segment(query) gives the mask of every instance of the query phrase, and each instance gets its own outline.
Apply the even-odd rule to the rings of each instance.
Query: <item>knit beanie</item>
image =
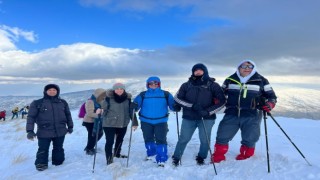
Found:
[[[113,90],[120,89],[118,88],[125,90],[125,85],[121,83],[115,83],[113,86]]]

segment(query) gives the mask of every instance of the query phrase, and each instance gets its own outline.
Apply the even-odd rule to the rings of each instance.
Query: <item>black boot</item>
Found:
[[[176,158],[173,156],[172,157],[172,165],[176,167],[180,164],[180,159]]]
[[[48,165],[46,164],[37,164],[36,167],[37,170],[40,171],[46,170],[48,167]]]
[[[113,163],[113,157],[111,156],[109,157],[107,157],[107,165],[111,165],[109,164]]]
[[[202,157],[198,156],[197,155],[196,160],[198,165],[204,165],[204,159]]]

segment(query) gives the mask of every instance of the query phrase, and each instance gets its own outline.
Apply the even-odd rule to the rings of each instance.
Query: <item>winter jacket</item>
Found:
[[[101,104],[104,99],[106,95],[106,90],[102,89],[103,88],[99,88],[95,90],[95,91],[90,98],[90,99],[87,100],[85,104],[86,113],[83,119],[83,122],[92,123],[93,123],[95,118],[98,118],[98,115],[94,112],[99,108],[101,108]]]
[[[5,118],[6,116],[6,111],[1,111],[0,114],[0,118]]]
[[[106,99],[109,99],[104,101],[103,100],[103,104],[104,112],[102,126],[105,127],[111,127],[120,128],[127,127],[129,123],[132,116],[132,114],[130,111],[130,106],[132,95],[129,93],[124,92],[127,97],[124,101],[120,102],[121,103],[116,102],[114,95],[114,91],[110,89],[110,90],[107,91],[107,95]],[[136,118],[134,118],[132,126],[138,126],[138,123]]]
[[[216,83],[214,78],[209,78],[201,84],[194,83],[194,80],[191,76],[188,81],[182,84],[180,88],[175,96],[175,100],[179,105],[183,107],[183,113],[182,117],[185,119],[190,120],[212,119],[216,119],[215,113],[223,108],[226,100],[222,90],[218,83]],[[198,112],[193,110],[192,105],[199,104],[205,110],[209,112],[209,115],[203,118]]]
[[[240,83],[240,80],[237,74],[235,73],[226,79],[223,84],[222,87],[226,96],[228,97],[227,100],[225,113],[228,114],[239,115],[243,112],[256,114],[257,110],[259,107],[257,106],[258,102],[261,97],[265,97],[269,101],[275,103],[277,98],[272,88],[267,79],[260,75],[259,73],[255,72],[251,77],[246,83]]]
[[[160,86],[158,88],[154,89],[150,88],[147,86],[148,88],[144,96],[144,98],[139,94],[134,100],[134,102],[138,104],[138,106],[137,110],[141,110],[139,112],[139,119],[143,122],[154,124],[163,123],[168,121],[168,106],[171,110],[175,110],[173,108],[174,101],[173,97],[171,93],[169,93],[168,100],[168,102],[167,102],[164,91],[162,90]],[[157,77],[152,77],[147,80],[148,81],[156,81],[160,83],[160,79]]]
[[[38,137],[43,138],[51,138],[64,136],[67,132],[67,130],[73,128],[73,123],[69,107],[67,102],[59,97],[59,90],[57,95],[53,97],[48,96],[44,90],[44,97],[38,100],[33,101],[30,106],[28,114],[27,121],[26,130],[27,132],[34,131],[34,124],[37,123],[37,131],[36,133]]]

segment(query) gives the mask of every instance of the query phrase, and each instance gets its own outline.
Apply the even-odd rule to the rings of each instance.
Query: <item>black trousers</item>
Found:
[[[114,142],[115,137],[116,135],[116,140],[114,150],[115,157],[116,155],[120,155],[122,143],[127,130],[127,127],[120,128],[108,127],[104,127],[103,129],[105,134],[106,140],[105,149],[106,157],[107,161],[108,159],[110,160],[112,156],[112,149]]]
[[[40,164],[44,164],[48,165],[48,161],[49,149],[51,141],[52,141],[53,146],[52,153],[52,164],[54,165],[58,165],[62,164],[65,159],[65,156],[63,146],[65,136],[60,136],[62,137],[48,138],[39,138],[38,136],[38,150],[36,156],[35,165]]]
[[[83,122],[83,124],[82,125],[86,127],[88,133],[87,136],[87,144],[85,148],[86,150],[90,150],[94,149],[95,145],[96,137],[95,135],[92,135],[94,124],[95,123],[91,123]],[[103,135],[103,131],[100,131],[98,134],[98,141],[100,140]]]

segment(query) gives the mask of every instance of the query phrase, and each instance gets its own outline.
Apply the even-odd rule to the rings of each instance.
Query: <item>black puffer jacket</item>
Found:
[[[43,98],[36,100],[31,103],[27,119],[26,132],[34,131],[34,126],[36,122],[37,125],[37,131],[36,133],[38,137],[43,138],[47,138],[60,137],[66,134],[68,129],[73,129],[73,123],[70,111],[67,102],[59,97],[59,87],[57,86],[56,88],[58,91],[57,95],[53,97],[48,96],[46,92],[46,87],[45,89]]]
[[[258,102],[261,97],[264,97],[268,101],[275,103],[277,98],[272,88],[267,79],[263,77],[263,76],[256,72],[246,83],[240,83],[240,80],[236,73],[235,73],[225,80],[222,86],[224,92],[228,98],[227,99],[225,114],[231,114],[240,116],[243,113],[249,113],[256,114],[258,109],[259,109]]]
[[[191,77],[188,82],[183,83],[174,98],[177,103],[183,107],[183,118],[191,120],[212,119],[216,119],[215,113],[219,111],[219,110],[223,108],[226,100],[223,92],[219,84],[215,82],[215,79],[211,78],[207,80],[202,84],[197,83],[193,82],[196,81]],[[196,111],[193,110],[192,107],[195,104],[200,104],[203,109],[209,112],[209,116],[203,117]]]

